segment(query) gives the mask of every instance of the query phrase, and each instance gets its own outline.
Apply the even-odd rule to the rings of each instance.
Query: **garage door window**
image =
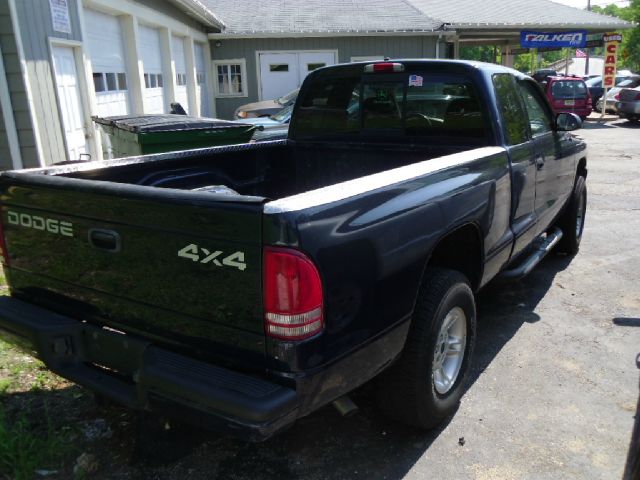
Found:
[[[144,75],[145,85],[146,88],[159,88],[163,87],[163,81],[162,74],[149,74],[145,73]]]
[[[244,60],[232,60],[234,61],[216,62],[214,64],[216,75],[216,93],[218,96],[237,97],[247,97],[246,78],[246,68]]]
[[[121,72],[93,72],[94,89],[96,93],[118,91],[126,91],[127,87],[126,74]]]

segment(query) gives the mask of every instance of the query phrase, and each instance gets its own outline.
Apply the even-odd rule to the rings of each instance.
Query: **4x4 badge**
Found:
[[[211,263],[219,267],[226,266],[236,268],[243,272],[246,269],[245,256],[244,252],[238,251],[226,256],[224,252],[219,250],[213,251],[199,246],[195,244],[190,244],[178,251],[178,257],[186,258],[198,263],[207,264]]]

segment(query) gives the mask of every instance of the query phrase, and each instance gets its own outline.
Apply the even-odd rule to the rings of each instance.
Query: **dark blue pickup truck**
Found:
[[[535,81],[515,71],[495,65],[454,61],[398,60],[333,66],[311,72],[301,88],[286,140],[8,172],[0,175],[2,259],[11,294],[0,299],[0,331],[3,337],[32,351],[53,371],[131,408],[164,411],[249,439],[264,439],[320,407],[337,400],[375,377],[381,408],[396,419],[425,429],[434,426],[453,412],[464,391],[472,360],[476,328],[474,293],[497,276],[516,279],[527,274],[553,246],[569,255],[578,252],[586,211],[586,145],[567,131],[580,127],[580,120],[568,113],[555,116]]]

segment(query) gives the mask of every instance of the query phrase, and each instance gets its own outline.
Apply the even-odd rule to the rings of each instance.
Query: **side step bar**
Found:
[[[540,242],[535,246],[530,255],[526,258],[515,268],[503,271],[498,277],[502,280],[518,280],[529,274],[535,267],[553,248],[560,240],[563,236],[562,232],[558,227],[555,230],[547,234],[546,238],[542,237]]]

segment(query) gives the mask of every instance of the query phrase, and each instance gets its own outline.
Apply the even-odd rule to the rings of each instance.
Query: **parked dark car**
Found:
[[[2,337],[35,353],[52,371],[131,408],[164,412],[249,439],[263,440],[327,404],[344,405],[347,394],[372,379],[381,410],[413,428],[433,428],[455,413],[474,365],[477,314],[474,294],[497,277],[514,280],[525,276],[553,249],[572,256],[579,251],[587,207],[587,152],[585,142],[569,132],[582,124],[576,114],[554,113],[538,85],[520,72],[497,65],[443,60],[397,60],[339,65],[314,70],[305,79],[294,108],[287,140],[185,151],[0,173],[0,255],[11,296],[0,296],[0,330]]]
[[[243,119],[264,117],[268,117],[277,113],[283,109],[283,108],[294,104],[298,95],[299,89],[296,89],[279,98],[272,100],[268,100],[246,104],[238,107],[234,113],[234,119]]]
[[[620,118],[624,118],[633,123],[640,123],[640,86],[633,89],[622,89],[618,94],[618,100],[616,103],[616,109]]]
[[[582,79],[575,77],[549,77],[545,83],[544,90],[555,113],[574,113],[584,120],[590,115],[592,111],[591,98],[587,87],[585,83]]]
[[[540,83],[544,81],[549,77],[558,75],[557,71],[552,69],[541,69],[537,70],[531,75],[533,79]]]

